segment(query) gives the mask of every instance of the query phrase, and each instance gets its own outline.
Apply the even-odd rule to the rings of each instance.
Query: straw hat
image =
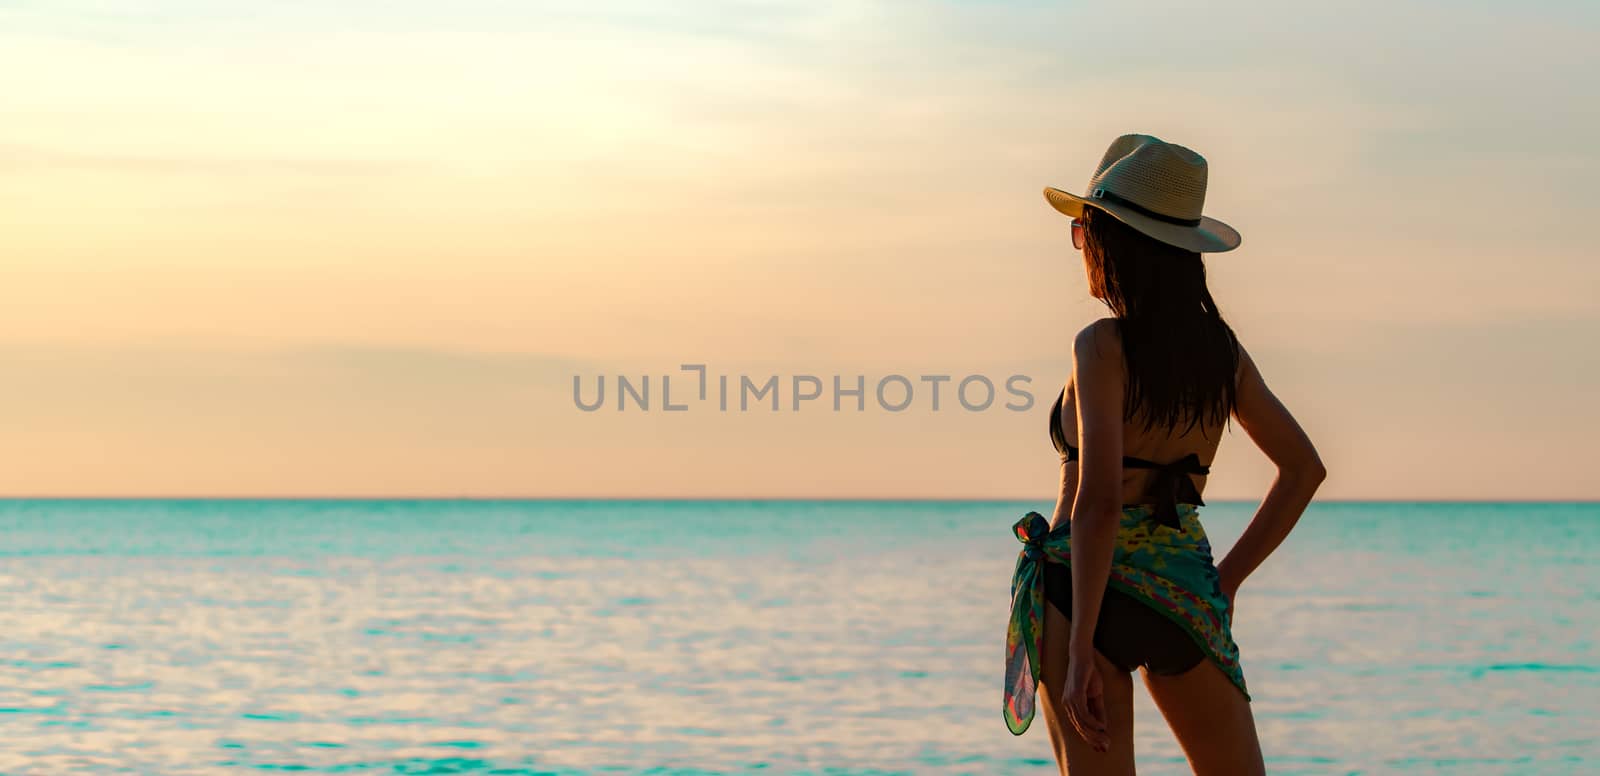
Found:
[[[1242,241],[1237,231],[1217,219],[1202,215],[1208,173],[1206,160],[1193,150],[1146,135],[1128,134],[1113,140],[1091,179],[1084,197],[1046,186],[1045,197],[1056,210],[1075,218],[1082,215],[1084,206],[1092,206],[1107,213],[1156,240],[1196,252],[1224,252],[1238,247]]]

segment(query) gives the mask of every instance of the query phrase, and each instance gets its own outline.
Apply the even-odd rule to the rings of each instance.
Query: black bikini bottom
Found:
[[[1131,672],[1142,665],[1150,673],[1160,675],[1182,674],[1204,661],[1207,655],[1184,629],[1149,606],[1130,596],[1108,586],[1103,598],[1093,639],[1094,647],[1123,672]],[[1071,568],[1054,562],[1043,562],[1046,599],[1070,619],[1072,610]]]

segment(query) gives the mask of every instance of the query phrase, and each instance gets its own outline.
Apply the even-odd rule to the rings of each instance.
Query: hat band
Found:
[[[1189,219],[1178,218],[1157,212],[1107,190],[1103,188],[1095,188],[1091,194],[1091,198],[1101,200],[1127,208],[1137,213],[1157,220],[1176,225],[1185,226],[1199,226],[1202,222],[1201,218]]]

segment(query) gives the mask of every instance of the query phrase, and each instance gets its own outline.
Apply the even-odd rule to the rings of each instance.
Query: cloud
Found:
[[[0,145],[0,168],[15,172],[47,172],[52,170],[109,172],[136,175],[154,174],[235,176],[267,174],[348,177],[398,175],[417,172],[419,166],[414,162],[364,160],[354,159],[263,158],[199,156],[187,157],[85,152],[26,146]]]

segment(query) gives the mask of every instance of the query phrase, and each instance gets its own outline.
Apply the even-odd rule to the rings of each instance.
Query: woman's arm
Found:
[[[1076,494],[1072,503],[1071,564],[1073,598],[1069,646],[1075,654],[1091,657],[1094,631],[1111,566],[1116,535],[1121,519],[1121,464],[1123,440],[1124,371],[1120,340],[1113,320],[1101,320],[1079,332],[1074,345],[1074,381],[1076,389],[1080,459]]]
[[[1247,434],[1278,468],[1277,475],[1251,522],[1218,566],[1222,586],[1230,601],[1240,585],[1287,536],[1325,478],[1326,471],[1314,446],[1291,414],[1267,387],[1254,362],[1241,348],[1241,371],[1235,417]]]
[[[1071,505],[1072,608],[1068,642],[1068,677],[1062,692],[1066,715],[1082,737],[1098,751],[1110,751],[1103,682],[1098,673],[1093,638],[1102,599],[1107,584],[1121,517],[1121,469],[1123,418],[1124,371],[1120,340],[1113,320],[1101,320],[1081,331],[1074,342],[1074,381],[1077,399],[1077,425],[1080,452],[1077,489]]]

